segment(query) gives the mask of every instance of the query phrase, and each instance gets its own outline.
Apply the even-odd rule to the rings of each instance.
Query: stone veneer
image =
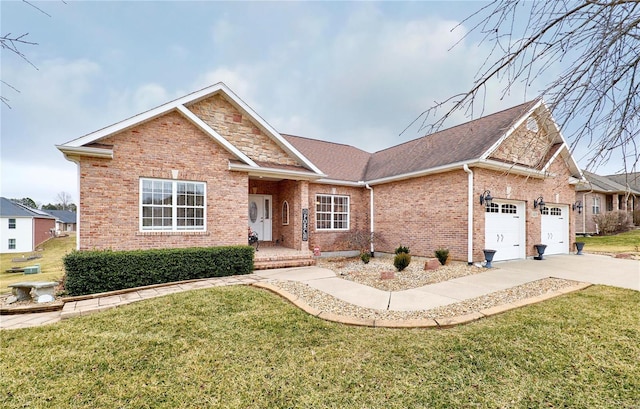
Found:
[[[188,106],[190,110],[228,141],[251,159],[257,161],[286,165],[301,166],[298,162],[292,158],[279,146],[253,123],[248,116],[244,115],[229,102],[220,95],[216,95]]]

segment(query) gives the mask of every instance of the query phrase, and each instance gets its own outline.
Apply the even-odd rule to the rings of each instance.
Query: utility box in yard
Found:
[[[29,266],[24,268],[24,274],[37,274],[41,272],[40,270],[40,266],[39,264],[35,264],[37,265]]]

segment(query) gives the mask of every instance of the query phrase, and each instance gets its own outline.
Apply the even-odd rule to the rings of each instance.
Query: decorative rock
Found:
[[[8,304],[10,304],[14,303],[18,301],[18,299],[17,297],[12,295],[7,298],[5,302]]]
[[[37,297],[37,303],[40,303],[53,302],[55,299],[52,295],[48,294],[44,294]]]
[[[389,279],[394,279],[395,277],[395,271],[382,271],[380,274],[380,279],[384,280]]]
[[[425,263],[424,268],[424,270],[437,270],[440,266],[441,265],[437,258],[433,258],[432,259],[428,259]]]

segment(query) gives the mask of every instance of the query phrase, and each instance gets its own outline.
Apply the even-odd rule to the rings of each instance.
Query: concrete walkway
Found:
[[[424,310],[459,302],[548,277],[563,278],[587,283],[608,285],[640,291],[640,261],[634,260],[617,259],[607,256],[585,254],[581,256],[573,255],[548,256],[540,261],[531,259],[494,263],[494,268],[481,273],[413,289],[395,292],[383,291],[336,277],[332,271],[314,266],[256,271],[250,275],[216,278],[136,290],[65,303],[63,311],[0,316],[0,329],[22,328],[53,323],[63,319],[104,310],[133,302],[183,291],[229,285],[248,285],[278,280],[299,281],[349,303],[366,308],[402,311]]]

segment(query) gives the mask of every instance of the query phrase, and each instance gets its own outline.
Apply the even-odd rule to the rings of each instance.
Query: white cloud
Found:
[[[62,159],[67,164],[49,165],[44,165],[27,161],[21,161],[3,160],[1,167],[1,196],[8,198],[18,198],[29,197],[37,202],[45,203],[55,203],[58,193],[67,191],[72,197],[74,203],[78,204],[77,177],[77,165]]]

